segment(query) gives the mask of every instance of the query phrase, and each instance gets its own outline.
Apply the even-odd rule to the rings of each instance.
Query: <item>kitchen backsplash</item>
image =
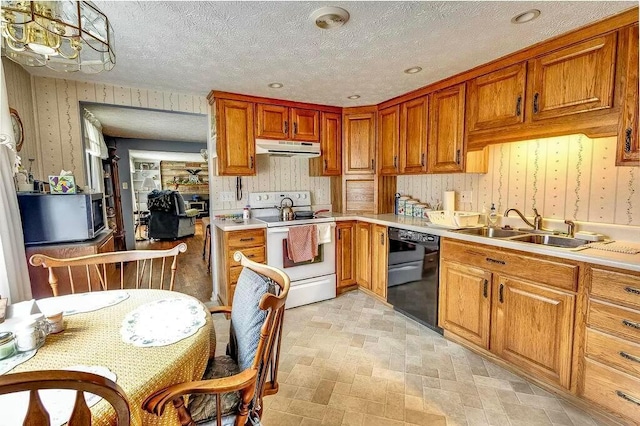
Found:
[[[483,205],[488,210],[493,202],[500,213],[509,208],[517,208],[527,216],[532,216],[534,207],[546,218],[567,219],[578,221],[640,226],[640,167],[615,167],[616,137],[591,139],[583,135],[565,136],[489,146],[489,170],[487,174],[441,174],[414,176],[399,176],[397,184],[398,192],[429,202],[441,200],[443,191],[452,190],[457,191],[456,204],[458,210],[473,211],[482,211]],[[471,203],[460,203],[460,191],[473,191]]]
[[[221,202],[218,194],[222,191],[236,193],[236,177],[214,177],[211,186],[212,193],[210,209],[215,210],[241,210],[247,203],[248,193],[253,192],[299,190],[310,190],[312,195],[312,204],[317,205],[331,204],[330,177],[309,177],[309,160],[305,158],[287,158],[264,155],[257,155],[257,176],[242,176],[243,196],[242,201]]]

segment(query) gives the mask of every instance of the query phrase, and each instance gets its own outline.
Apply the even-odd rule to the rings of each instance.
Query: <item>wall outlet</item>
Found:
[[[128,182],[123,182],[122,185],[122,189],[124,190],[128,190]]]
[[[472,191],[461,191],[460,194],[460,202],[463,203],[472,203]]]
[[[221,202],[231,202],[235,201],[235,193],[233,192],[221,191],[219,194],[219,198]]]

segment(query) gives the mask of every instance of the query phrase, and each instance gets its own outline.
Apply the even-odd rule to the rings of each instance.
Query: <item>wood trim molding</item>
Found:
[[[285,106],[287,107],[338,113],[342,112],[343,108],[334,106],[314,104],[271,98],[262,97],[219,91],[212,90],[207,97],[210,104],[213,104],[214,99],[224,99],[260,103]]]

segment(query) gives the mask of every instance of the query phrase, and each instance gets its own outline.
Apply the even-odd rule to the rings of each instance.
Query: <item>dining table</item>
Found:
[[[132,425],[180,425],[174,406],[170,403],[161,417],[142,410],[141,403],[152,393],[169,385],[202,379],[211,350],[215,350],[215,334],[211,318],[205,306],[194,298],[180,292],[149,289],[125,290],[128,297],[114,304],[88,312],[80,312],[64,316],[65,329],[61,333],[48,335],[44,344],[31,359],[17,366],[6,374],[38,370],[59,369],[80,365],[107,367],[116,377],[116,382],[123,390],[129,401]],[[175,298],[195,300],[204,310],[207,320],[193,334],[176,342],[162,346],[138,346],[124,341],[122,329],[133,311],[150,304]],[[106,401],[102,400],[91,407],[94,425],[114,424],[115,412]],[[35,301],[39,306],[49,309],[53,306],[65,307],[65,301],[77,300],[78,295],[67,295]],[[113,297],[114,291],[94,292],[92,297]]]

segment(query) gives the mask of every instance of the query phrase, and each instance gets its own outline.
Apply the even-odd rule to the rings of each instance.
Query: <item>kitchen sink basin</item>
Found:
[[[473,235],[491,238],[505,238],[517,236],[523,236],[528,233],[514,230],[508,230],[497,228],[484,227],[480,228],[471,228],[454,231],[463,234]]]
[[[508,240],[536,244],[568,248],[574,248],[590,243],[590,241],[574,238],[564,237],[551,235],[535,234],[525,234],[527,235],[516,236],[508,239]]]

